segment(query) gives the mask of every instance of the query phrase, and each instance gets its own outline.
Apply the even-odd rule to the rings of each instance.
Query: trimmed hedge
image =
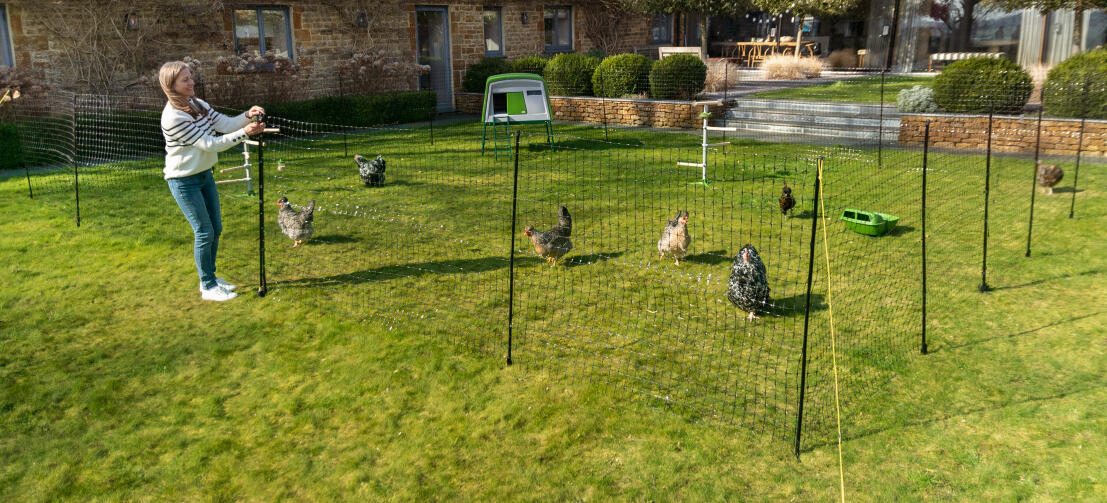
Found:
[[[650,59],[642,55],[634,54],[620,54],[605,58],[597,68],[592,77],[594,95],[600,97],[610,97],[614,98],[626,95],[646,92],[648,88],[648,80],[652,63]]]
[[[559,96],[592,96],[592,76],[601,61],[597,58],[575,53],[561,53],[550,60],[545,69],[543,75],[547,83],[549,94]]]
[[[19,142],[18,133],[15,124],[7,123],[0,123],[0,170],[16,169],[20,167],[23,159],[22,151]]]
[[[292,120],[358,127],[397,123],[427,121],[436,115],[437,97],[433,91],[399,91],[374,95],[333,97],[325,97],[295,102],[264,104],[267,114]]]
[[[543,75],[550,58],[540,55],[534,55],[517,59],[509,63],[510,68],[512,73],[529,73],[539,75]]]
[[[511,67],[505,59],[501,58],[485,57],[480,62],[470,65],[466,71],[462,84],[463,89],[467,92],[474,92],[483,93],[487,78],[491,76],[511,72]]]
[[[653,64],[649,74],[650,94],[653,99],[667,99],[690,100],[703,91],[706,80],[707,67],[698,57],[688,54],[676,54],[660,60]]]
[[[1020,113],[1034,88],[1030,74],[1016,64],[1005,59],[998,59],[977,57],[959,61],[949,65],[934,79],[934,100],[943,110],[953,113],[987,113],[993,104],[995,113]]]
[[[1042,91],[1042,99],[1045,113],[1051,116],[1080,118],[1082,114],[1091,119],[1107,119],[1107,49],[1098,49],[1072,56],[1050,70]]]

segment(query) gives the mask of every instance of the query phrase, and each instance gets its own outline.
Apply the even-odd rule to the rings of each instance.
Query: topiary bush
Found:
[[[546,66],[550,59],[542,55],[533,55],[514,60],[510,62],[511,71],[515,73],[529,73],[539,75],[543,75]]]
[[[992,105],[995,113],[1018,113],[1023,109],[1033,89],[1032,80],[1028,72],[1009,60],[978,57],[962,60],[949,65],[935,79],[933,87],[934,100],[943,110],[953,113],[987,113]]]
[[[463,78],[462,87],[467,92],[483,93],[487,78],[494,75],[511,72],[511,68],[505,59],[485,57],[479,62],[469,66]]]
[[[544,70],[544,75],[550,94],[562,96],[592,96],[592,76],[601,61],[597,58],[575,53],[562,53],[551,59]]]
[[[939,107],[933,98],[933,89],[919,85],[910,88],[901,90],[897,96],[897,107],[899,111],[910,113],[931,113],[939,111]]]
[[[692,99],[704,89],[707,69],[705,64],[698,57],[688,54],[676,54],[660,60],[653,64],[649,74],[650,94],[653,99],[671,99],[688,100]]]
[[[1085,113],[1087,118],[1100,119],[1107,119],[1107,49],[1097,49],[1072,56],[1050,70],[1042,92],[1042,100],[1045,113],[1057,117],[1080,117]]]
[[[620,97],[626,95],[643,93],[647,91],[650,71],[652,63],[650,59],[642,55],[634,54],[620,54],[605,58],[599,65],[593,74],[592,81],[594,95],[598,97]]]

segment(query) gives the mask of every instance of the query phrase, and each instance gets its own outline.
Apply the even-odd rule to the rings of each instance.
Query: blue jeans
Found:
[[[181,178],[172,178],[167,180],[170,191],[194,231],[194,255],[196,267],[203,288],[208,289],[216,286],[215,265],[219,239],[222,229],[220,205],[215,181],[211,170]]]

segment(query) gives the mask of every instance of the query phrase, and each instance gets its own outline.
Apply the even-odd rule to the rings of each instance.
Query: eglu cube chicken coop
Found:
[[[510,129],[511,124],[545,124],[548,144],[552,145],[552,114],[545,81],[540,75],[525,73],[508,73],[488,77],[485,88],[483,108],[483,119],[481,152],[484,153],[489,125],[492,129],[493,151],[497,159],[502,155],[509,157],[511,152]]]

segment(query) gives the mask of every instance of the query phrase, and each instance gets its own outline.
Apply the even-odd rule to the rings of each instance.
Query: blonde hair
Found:
[[[198,106],[194,106],[189,98],[177,92],[172,87],[180,75],[182,71],[189,68],[187,64],[181,61],[171,61],[162,65],[158,73],[158,78],[160,85],[168,100],[171,107],[175,109],[183,111],[194,117],[205,116],[207,111],[202,107]]]

